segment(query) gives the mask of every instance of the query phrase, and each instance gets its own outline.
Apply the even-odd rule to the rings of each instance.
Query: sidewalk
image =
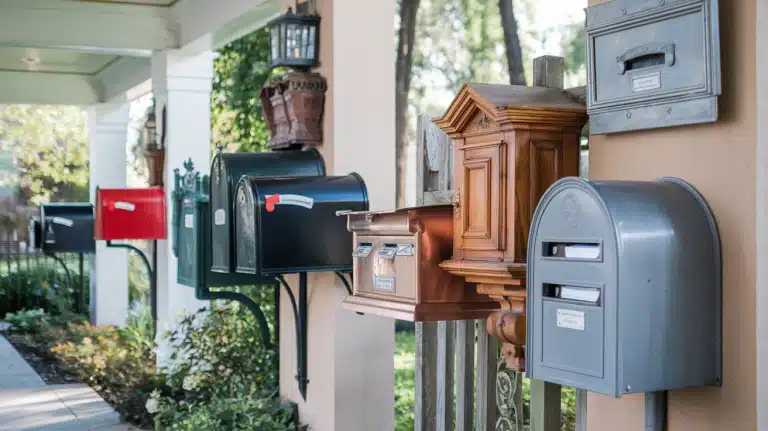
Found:
[[[0,336],[0,431],[128,431],[137,429],[121,422],[118,415],[95,391],[85,384],[47,385],[4,337]]]

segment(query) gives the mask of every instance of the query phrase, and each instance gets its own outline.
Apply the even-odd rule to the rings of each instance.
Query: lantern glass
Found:
[[[318,65],[317,55],[318,51],[317,39],[320,17],[315,15],[295,14],[289,9],[286,14],[274,20],[268,24],[270,35],[272,66],[284,66],[302,68],[309,68]]]

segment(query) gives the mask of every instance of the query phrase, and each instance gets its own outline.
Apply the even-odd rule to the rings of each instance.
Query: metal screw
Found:
[[[632,386],[628,385],[625,390],[625,392],[629,393],[630,391],[631,393],[631,387]]]
[[[666,0],[660,0],[659,2],[660,6],[664,6],[666,2],[664,1]]]
[[[622,8],[622,15],[626,15],[625,16],[627,15],[627,10],[626,8]]]
[[[627,111],[626,114],[626,118],[629,119],[632,117],[632,113],[629,111]]]
[[[669,114],[672,112],[672,108],[670,107],[666,107],[665,110],[666,113]]]

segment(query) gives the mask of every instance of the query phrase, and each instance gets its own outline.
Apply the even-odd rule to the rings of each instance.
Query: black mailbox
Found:
[[[30,242],[33,247],[50,253],[63,252],[94,253],[95,249],[94,232],[94,209],[92,203],[50,203],[40,205],[40,217],[33,217],[30,221]]]
[[[233,199],[235,195],[235,189],[241,177],[245,175],[264,177],[316,177],[325,175],[325,168],[322,156],[315,148],[310,150],[255,153],[218,153],[213,159],[211,169],[211,202],[212,240],[211,245],[212,263],[211,270],[225,273],[234,272],[234,264],[235,246],[232,238],[234,234],[233,221]]]
[[[321,271],[351,271],[353,263],[352,256],[352,233],[347,230],[346,219],[335,214],[339,211],[367,211],[369,206],[365,183],[359,175],[351,174],[347,176],[291,178],[272,178],[244,176],[237,185],[235,210],[236,272],[261,275]]]

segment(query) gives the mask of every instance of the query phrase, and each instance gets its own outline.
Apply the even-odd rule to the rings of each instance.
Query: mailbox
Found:
[[[40,205],[40,216],[31,218],[29,224],[30,244],[33,248],[52,253],[63,252],[92,253],[96,250],[93,237],[94,221],[94,209],[91,203],[49,203]]]
[[[717,121],[718,109],[717,98],[721,93],[718,0],[655,1],[615,0],[588,8],[586,12],[588,96],[591,134],[601,134]]]
[[[165,190],[157,187],[142,189],[137,188],[127,189],[97,189],[95,235],[95,240],[137,240],[141,239],[154,240],[161,240],[166,239],[167,235]]]
[[[572,100],[566,92],[553,88],[482,84],[468,84],[463,87],[446,112],[436,123],[453,141],[454,236],[452,257],[440,264],[442,268],[476,286],[478,291],[498,301],[502,309],[488,315],[487,330],[503,343],[502,351],[510,368],[519,371],[524,366],[526,250],[531,217],[539,199],[549,186],[562,177],[578,175],[580,135],[587,118],[585,105]]]
[[[315,148],[303,151],[291,151],[252,153],[218,153],[213,159],[211,169],[211,189],[212,247],[213,270],[219,272],[234,272],[234,228],[232,224],[234,203],[235,189],[240,178],[245,175],[271,177],[298,177],[325,176],[325,166],[321,155]]]
[[[343,303],[344,309],[412,321],[465,320],[483,318],[499,307],[497,303],[476,292],[474,286],[465,284],[462,278],[454,276],[439,267],[439,263],[451,257],[453,242],[453,207],[444,205],[379,212],[353,212],[340,214],[348,217],[347,227],[354,235],[354,268],[353,272],[354,292]]]
[[[244,176],[237,185],[235,214],[236,272],[264,275],[319,271],[352,271],[352,234],[347,229],[345,219],[336,215],[337,211],[363,211],[368,209],[368,198],[365,183],[359,175],[352,174],[345,176],[321,177],[275,178]]]
[[[219,287],[261,284],[274,284],[274,279],[258,279],[251,275],[232,273],[220,273],[211,271],[211,237],[209,192],[209,176],[200,177],[199,173],[194,172],[192,162],[188,161],[184,165],[186,171],[183,176],[179,174],[179,170],[175,169],[175,189],[173,195],[173,249],[178,259],[177,268],[177,283],[196,288],[200,300],[206,295],[199,294],[209,287]]]
[[[692,186],[678,179],[664,179],[648,182],[605,181],[591,182],[576,178],[566,178],[553,185],[540,201],[533,219],[528,248],[528,303],[527,372],[529,377],[614,396],[721,384],[721,257],[719,237],[715,219],[705,200]]]

